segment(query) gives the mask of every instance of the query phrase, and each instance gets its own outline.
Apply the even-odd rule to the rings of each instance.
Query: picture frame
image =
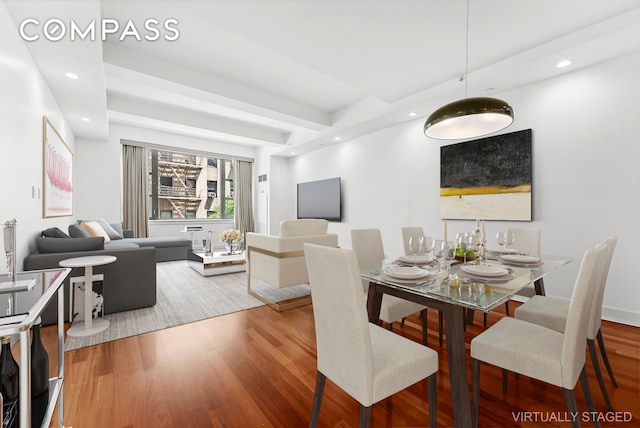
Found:
[[[440,168],[440,214],[442,219],[471,219],[521,221],[532,221],[532,129],[518,131],[450,145],[441,147]]]
[[[50,121],[46,116],[43,119],[43,218],[69,216],[73,216],[73,153]]]

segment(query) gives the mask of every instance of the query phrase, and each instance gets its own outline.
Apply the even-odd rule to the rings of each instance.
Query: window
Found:
[[[234,218],[234,208],[233,160],[213,157],[208,157],[197,154],[178,153],[149,149],[149,188],[150,208],[149,219],[189,219]]]

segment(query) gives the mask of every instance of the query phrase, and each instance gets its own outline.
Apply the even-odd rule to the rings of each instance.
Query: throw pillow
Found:
[[[49,228],[42,231],[42,237],[61,238],[70,238],[70,236],[65,233],[60,229],[57,227],[51,227],[53,228]]]
[[[104,250],[104,239],[101,237],[79,238],[63,238],[39,237],[36,240],[38,251],[40,253],[52,253],[75,252],[100,250]]]
[[[106,233],[111,240],[123,239],[123,234],[119,232],[102,218],[87,220],[78,220],[78,223],[81,224],[87,222],[97,222]],[[105,241],[108,242],[110,241]]]
[[[101,226],[98,222],[92,221],[87,222],[83,222],[79,225],[83,228],[93,237],[97,237],[101,236],[104,238],[104,242],[107,243],[111,241],[108,234],[106,232]]]
[[[73,238],[88,238],[92,236],[85,230],[85,229],[80,226],[80,224],[70,224],[68,228],[69,235]]]

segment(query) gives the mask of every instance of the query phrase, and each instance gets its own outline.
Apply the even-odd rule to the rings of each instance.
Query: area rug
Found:
[[[265,304],[247,293],[246,272],[204,277],[189,267],[186,261],[169,262],[157,263],[157,303],[153,307],[107,315],[103,318],[110,320],[110,327],[95,335],[79,338],[67,337],[64,348],[67,351],[197,321],[264,305]],[[309,285],[304,284],[283,288],[274,287],[253,278],[252,288],[271,299],[277,301],[299,297],[310,293]]]

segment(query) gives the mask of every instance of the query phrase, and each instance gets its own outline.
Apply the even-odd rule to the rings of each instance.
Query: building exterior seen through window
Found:
[[[162,151],[149,149],[149,181],[148,185],[150,202],[149,220],[234,218],[234,183],[233,160],[220,158],[211,158],[199,155]]]

